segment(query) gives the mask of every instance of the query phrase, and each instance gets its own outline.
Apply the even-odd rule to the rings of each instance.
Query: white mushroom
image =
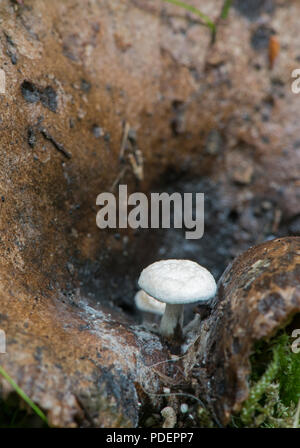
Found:
[[[160,326],[160,331],[161,335],[167,338],[173,337],[175,333],[181,336],[183,320],[183,308],[184,304],[192,303],[201,301],[206,302],[214,296],[216,292],[216,283],[212,275],[207,269],[192,261],[188,260],[181,260],[172,259],[168,260],[163,260],[153,263],[143,270],[139,278],[138,284],[145,292],[159,301],[166,304],[165,312],[162,318]]]
[[[139,290],[136,294],[134,300],[135,300],[135,304],[138,310],[145,312],[153,313],[161,316],[164,314],[166,305],[163,303],[155,299],[142,290]]]

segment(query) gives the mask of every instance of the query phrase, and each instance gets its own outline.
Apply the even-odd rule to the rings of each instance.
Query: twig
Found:
[[[111,188],[110,191],[113,192],[128,169],[129,169],[128,166],[125,166],[121,171],[113,183]]]
[[[142,181],[144,177],[143,155],[141,150],[137,146],[136,142],[135,133],[133,133],[129,122],[125,121],[123,127],[123,134],[119,154],[119,159],[121,163],[128,162],[137,180]],[[124,168],[120,173],[112,187],[113,190],[115,188],[116,184],[125,173]]]
[[[55,138],[44,128],[40,128],[40,131],[44,138],[50,141],[56,149],[62,153],[66,158],[71,159],[71,155],[64,147],[61,143],[57,142]]]
[[[126,121],[124,127],[123,131],[123,135],[121,144],[119,157],[121,161],[123,160],[127,142],[128,138],[128,136],[130,129],[130,124],[127,122]]]

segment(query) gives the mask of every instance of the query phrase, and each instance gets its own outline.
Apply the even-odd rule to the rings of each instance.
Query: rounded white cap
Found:
[[[147,294],[164,303],[173,304],[180,304],[191,303],[199,301],[207,301],[215,295],[217,287],[213,276],[208,270],[197,263],[189,260],[170,259],[168,260],[163,260],[153,263],[143,270],[139,278],[138,284]]]
[[[134,299],[136,307],[141,311],[147,312],[154,313],[158,315],[163,315],[165,310],[165,304],[159,301],[148,295],[145,291],[141,290],[139,290],[136,294]]]

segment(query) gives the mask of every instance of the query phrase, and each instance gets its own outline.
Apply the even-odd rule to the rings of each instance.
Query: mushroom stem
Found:
[[[170,304],[166,303],[166,306],[164,314],[161,320],[160,328],[160,332],[162,336],[168,338],[174,336],[176,328],[180,330],[180,334],[182,329],[183,321],[183,304],[176,305],[178,304]]]

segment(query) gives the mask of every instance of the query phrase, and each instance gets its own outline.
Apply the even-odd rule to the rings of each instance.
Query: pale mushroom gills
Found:
[[[212,275],[207,269],[195,262],[188,260],[170,259],[156,262],[150,265],[142,271],[138,283],[141,289],[157,300],[166,304],[165,312],[162,318],[160,326],[160,331],[161,335],[167,338],[173,337],[176,331],[181,332],[183,321],[183,308],[184,304],[199,302],[206,302],[212,298],[216,292],[216,283]]]

